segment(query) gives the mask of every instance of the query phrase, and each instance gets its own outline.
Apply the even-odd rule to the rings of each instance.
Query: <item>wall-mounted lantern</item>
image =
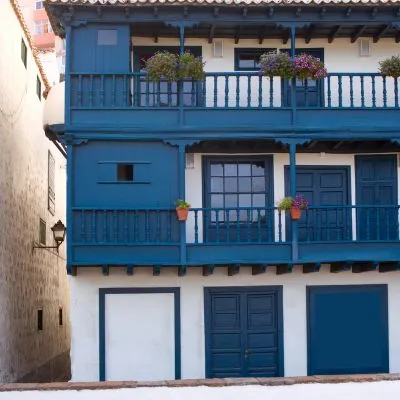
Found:
[[[61,244],[64,242],[66,233],[66,229],[65,225],[60,221],[62,220],[58,220],[56,224],[55,223],[51,229],[53,234],[53,238],[56,244],[55,246],[51,246],[35,245],[32,247],[35,249],[39,248],[44,249],[54,249],[58,250]]]

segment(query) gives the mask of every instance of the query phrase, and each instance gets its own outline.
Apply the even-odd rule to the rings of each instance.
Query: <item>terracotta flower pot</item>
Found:
[[[290,210],[292,220],[299,220],[301,217],[301,209],[293,207]]]
[[[188,217],[189,208],[181,208],[177,207],[176,210],[177,216],[179,221],[186,221]]]

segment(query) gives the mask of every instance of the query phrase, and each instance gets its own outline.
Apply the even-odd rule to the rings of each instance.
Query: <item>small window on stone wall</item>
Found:
[[[40,244],[45,246],[46,244],[46,222],[42,219],[40,219],[39,234],[39,242]]]
[[[61,306],[59,309],[59,315],[58,313],[59,319],[59,326],[63,326],[63,310]]]
[[[43,309],[38,309],[37,312],[37,328],[39,331],[43,330]]]

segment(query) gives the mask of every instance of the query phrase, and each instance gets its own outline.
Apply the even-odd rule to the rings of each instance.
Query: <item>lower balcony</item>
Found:
[[[72,229],[70,235],[68,263],[71,267],[100,265],[104,267],[116,265],[132,266],[202,266],[208,268],[224,264],[235,268],[241,265],[264,269],[275,264],[281,272],[288,272],[293,265],[302,264],[305,271],[318,269],[321,263],[329,263],[333,269],[357,268],[359,272],[376,268],[387,270],[397,269],[400,258],[399,223],[399,206],[384,205],[380,206],[356,205],[312,207],[303,212],[300,221],[293,221],[283,212],[274,208],[190,208],[188,221],[178,222],[175,209],[108,209],[74,208]]]

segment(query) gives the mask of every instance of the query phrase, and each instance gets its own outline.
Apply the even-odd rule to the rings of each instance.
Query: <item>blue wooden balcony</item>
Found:
[[[73,225],[69,231],[72,253],[69,258],[73,266],[98,265],[195,266],[206,265],[265,265],[362,262],[377,263],[399,262],[400,256],[399,225],[399,206],[351,206],[338,206],[312,207],[303,213],[300,222],[293,222],[285,213],[274,208],[192,208],[187,222],[178,222],[174,209],[131,209],[73,208]],[[292,238],[294,228],[299,232]]]
[[[276,133],[287,131],[303,130],[320,132],[344,130],[363,130],[380,132],[391,131],[400,124],[399,105],[399,79],[387,78],[375,73],[331,73],[323,80],[298,82],[295,87],[292,82],[284,81],[277,77],[272,78],[260,76],[256,73],[226,72],[219,73],[207,72],[203,81],[165,82],[154,83],[148,80],[145,73],[117,73],[113,74],[77,73],[70,73],[70,92],[67,100],[70,105],[70,124],[81,128],[96,125],[106,128],[130,129],[145,132],[150,130],[176,132],[178,128],[191,131],[222,130],[230,132],[243,131],[272,131]]]

